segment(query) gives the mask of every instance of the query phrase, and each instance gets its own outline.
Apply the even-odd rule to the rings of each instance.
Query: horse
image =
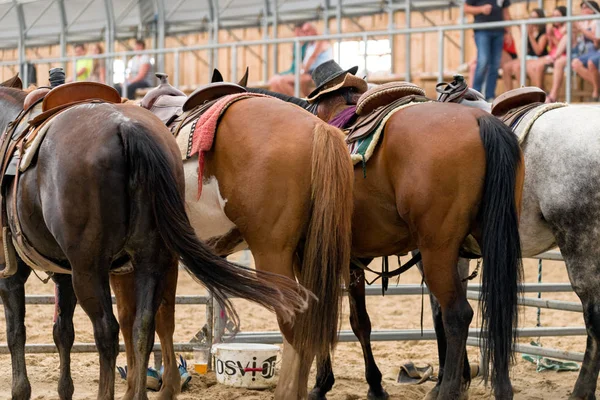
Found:
[[[32,165],[22,173],[15,190],[5,190],[6,212],[9,218],[11,232],[15,230],[14,217],[18,217],[23,234],[33,248],[48,259],[72,272],[70,279],[57,276],[59,317],[54,326],[54,339],[61,355],[60,398],[72,398],[73,386],[69,373],[69,353],[73,343],[72,310],[78,301],[92,322],[100,361],[98,399],[113,399],[119,325],[112,312],[109,282],[110,270],[129,261],[133,267],[128,294],[119,296],[119,302],[130,301],[132,330],[124,332],[127,342],[130,383],[125,399],[146,399],[146,370],[154,341],[155,317],[169,280],[176,275],[179,260],[194,278],[205,285],[236,322],[240,320],[227,297],[234,296],[248,299],[275,311],[283,321],[290,323],[296,314],[305,310],[310,293],[289,278],[267,272],[258,273],[228,262],[214,253],[196,235],[185,211],[185,177],[178,146],[169,131],[152,113],[132,105],[104,103],[86,103],[70,107],[54,117]],[[24,324],[25,304],[23,285],[31,271],[20,260],[17,274],[0,280],[0,292],[4,305],[13,370],[13,399],[28,399],[32,395],[24,360],[25,330]],[[21,112],[26,92],[14,88],[0,87],[0,128],[4,129]],[[163,348],[169,358],[174,359],[173,348]],[[172,398],[174,393],[160,392],[159,398]],[[160,340],[169,341],[164,335],[173,334],[164,329]]]
[[[252,251],[259,271],[277,271],[293,280],[297,275],[304,288],[311,287],[319,302],[311,301],[307,311],[297,316],[293,322],[282,312],[277,311],[277,317],[285,338],[283,361],[275,397],[285,399],[306,398],[310,366],[317,353],[330,353],[337,339],[337,327],[343,281],[347,282],[350,253],[353,179],[350,158],[346,151],[341,132],[293,106],[271,98],[256,98],[242,101],[228,109],[219,125],[212,150],[204,155],[204,175],[202,196],[198,198],[198,155],[184,163],[188,214],[196,233],[211,244],[214,251],[222,257],[248,246]],[[161,398],[171,398],[179,388],[179,372],[171,356],[176,280],[176,270],[165,278],[165,291],[156,317],[157,327],[166,360],[162,391],[168,393]],[[135,281],[131,273],[111,277],[111,284],[116,295],[119,320],[128,350],[135,313],[131,300],[131,286]],[[58,288],[58,298],[69,296],[69,288],[64,285]],[[128,374],[128,392],[133,383]],[[128,366],[132,362],[128,351]],[[288,127],[290,119],[296,123]]]
[[[448,344],[439,355],[445,359],[445,368],[440,370],[440,386],[428,396],[439,399],[457,399],[467,391],[471,377],[469,366],[464,362],[468,329],[473,316],[456,266],[465,239],[471,234],[479,244],[485,267],[482,278],[484,288],[481,293],[483,352],[492,363],[491,382],[497,399],[509,399],[513,397],[509,374],[517,321],[517,297],[522,270],[518,222],[524,171],[521,152],[514,134],[496,118],[482,111],[454,104],[427,102],[399,110],[391,116],[384,127],[381,142],[366,164],[356,164],[354,171],[354,202],[351,279],[349,287],[350,323],[363,349],[369,400],[387,399],[389,395],[381,384],[382,376],[374,361],[370,341],[371,326],[365,303],[365,280],[363,267],[376,257],[404,254],[418,248],[422,256],[425,283],[440,303],[442,320]],[[351,86],[341,87],[311,102],[260,89],[247,88],[252,92],[267,94],[295,104],[328,122],[356,105],[361,93]],[[330,357],[319,359],[316,383],[310,394],[310,399],[324,399],[335,382]]]
[[[531,257],[558,246],[564,259],[573,289],[581,301],[587,333],[587,340],[583,363],[569,400],[595,399],[600,366],[600,283],[597,278],[600,273],[600,207],[596,200],[600,194],[600,172],[598,155],[600,151],[599,135],[594,122],[598,117],[598,108],[593,106],[572,104],[567,106],[548,110],[536,119],[521,144],[526,168],[520,226],[522,257]],[[459,104],[465,104],[491,112],[491,104],[474,94],[469,101],[462,97]],[[438,336],[438,341],[443,341],[443,337]],[[433,318],[439,318],[436,312]]]

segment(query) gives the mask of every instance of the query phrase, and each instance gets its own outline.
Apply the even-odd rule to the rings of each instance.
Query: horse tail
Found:
[[[313,131],[310,216],[299,282],[317,296],[318,301],[312,301],[306,313],[298,316],[294,328],[294,342],[296,348],[309,350],[313,354],[327,355],[336,346],[338,335],[343,281],[349,282],[349,272],[351,245],[351,221],[353,209],[353,168],[341,131],[329,125],[318,122]]]
[[[518,320],[518,308],[517,301],[521,286],[522,271],[520,237],[518,227],[524,168],[521,151],[516,136],[507,126],[494,116],[485,115],[478,118],[480,133],[486,156],[486,173],[482,201],[479,212],[479,221],[482,227],[481,238],[481,247],[483,258],[482,288],[480,298],[482,310],[482,329],[485,333],[481,344],[484,358],[490,361],[493,366],[491,376],[492,386],[508,381],[509,365],[514,359],[513,345],[516,339],[516,331]],[[489,379],[486,367],[484,379]]]
[[[129,188],[132,198],[138,193],[150,202],[155,223],[167,247],[177,255],[193,278],[204,285],[224,308],[235,324],[239,327],[239,319],[228,297],[241,297],[257,303],[270,310],[275,311],[287,321],[292,321],[296,313],[306,310],[309,293],[294,281],[281,275],[259,272],[231,263],[213,253],[196,235],[186,213],[184,196],[182,168],[161,142],[147,132],[146,128],[134,123],[122,123],[120,130],[129,173]],[[130,217],[135,218],[135,206]]]

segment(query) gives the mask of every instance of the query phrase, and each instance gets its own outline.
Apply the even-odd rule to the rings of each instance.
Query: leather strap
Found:
[[[383,257],[382,271],[381,272],[373,270],[356,258],[352,258],[352,263],[365,271],[371,272],[377,276],[370,282],[365,280],[368,285],[370,285],[377,281],[378,279],[382,278],[382,295],[384,295],[386,290],[387,290],[389,278],[397,276],[407,271],[419,262],[422,258],[421,253],[417,252],[406,264],[402,265],[394,271],[389,271],[389,263],[387,262],[388,256]],[[386,263],[388,268],[386,268]]]

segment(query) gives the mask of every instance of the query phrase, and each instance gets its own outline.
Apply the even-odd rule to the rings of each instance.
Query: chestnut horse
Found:
[[[367,264],[375,257],[404,254],[417,248],[421,251],[424,268],[424,278],[430,290],[440,302],[448,345],[444,354],[446,365],[437,399],[457,399],[467,390],[470,380],[470,372],[464,361],[467,335],[473,312],[466,298],[456,266],[465,239],[471,234],[478,241],[484,261],[482,302],[483,352],[492,362],[491,380],[497,399],[510,399],[513,395],[509,372],[517,319],[517,297],[521,275],[520,247],[518,221],[524,175],[522,156],[515,135],[498,120],[484,112],[457,105],[430,102],[405,108],[395,113],[387,122],[381,142],[365,166],[357,165],[355,171],[351,282],[349,288],[352,328],[363,348],[370,399],[387,399],[388,395],[381,385],[381,374],[373,359],[370,342],[371,327],[364,300],[365,285],[364,272],[358,265]],[[330,121],[338,114],[357,102],[359,95],[353,88],[342,88],[310,104],[305,101],[258,89],[248,90],[268,94],[292,102],[314,113],[324,121]],[[311,393],[312,399],[324,399],[334,382],[330,358],[320,359],[316,386]]]
[[[14,233],[11,216],[18,214],[23,233],[34,248],[49,259],[71,270],[72,283],[59,278],[59,303],[68,304],[67,319],[71,318],[76,299],[91,319],[100,359],[99,399],[114,399],[114,380],[119,326],[112,312],[109,282],[110,269],[130,260],[134,268],[128,294],[118,301],[128,300],[132,311],[130,331],[126,331],[130,384],[125,398],[146,399],[146,374],[149,357],[154,342],[155,316],[162,300],[167,276],[177,269],[178,260],[182,261],[189,273],[208,288],[237,322],[238,318],[227,297],[234,296],[249,299],[277,312],[283,323],[290,323],[297,312],[306,309],[308,292],[291,279],[268,272],[257,274],[248,269],[229,263],[215,254],[198,239],[185,211],[185,192],[184,171],[178,146],[170,133],[155,116],[142,108],[130,105],[98,103],[78,105],[61,112],[51,123],[34,162],[21,176],[14,199],[12,191],[5,191],[8,216]],[[30,397],[31,390],[26,374],[24,359],[25,330],[23,285],[30,271],[21,262],[17,274],[0,282],[0,290],[5,307],[9,345],[13,362],[13,398],[26,399]],[[5,128],[17,115],[22,107],[26,92],[0,86],[0,127]],[[72,320],[63,321],[61,315],[55,326],[55,342],[61,354],[61,363],[66,362],[73,342]],[[74,389],[66,366],[61,365],[60,398],[71,398]],[[172,397],[173,393],[162,393],[162,397]],[[172,348],[165,350],[174,359]]]

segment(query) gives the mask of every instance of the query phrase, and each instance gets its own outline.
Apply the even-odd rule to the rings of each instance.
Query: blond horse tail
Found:
[[[299,280],[302,285],[316,295],[318,300],[313,301],[306,312],[299,315],[294,324],[294,337],[295,347],[308,352],[311,357],[316,354],[326,355],[334,348],[337,341],[341,306],[342,284],[349,281],[349,269],[351,246],[351,223],[353,208],[353,169],[342,131],[320,122],[315,125],[312,152],[311,195],[310,217]]]

